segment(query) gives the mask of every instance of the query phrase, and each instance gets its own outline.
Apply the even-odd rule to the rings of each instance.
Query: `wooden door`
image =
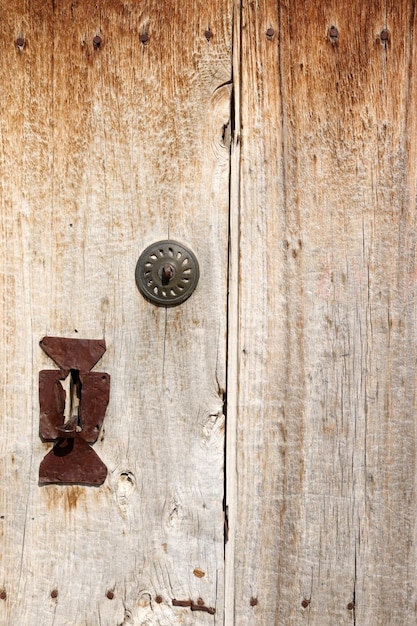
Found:
[[[234,313],[239,335],[229,354],[238,388],[228,404],[228,430],[235,472],[229,471],[229,513],[234,561],[229,571],[235,596],[234,622],[239,626],[310,625],[407,626],[416,623],[416,303],[417,58],[415,2],[408,0],[258,0],[242,3],[239,62],[239,118],[240,179],[238,247],[233,257]]]
[[[307,0],[80,1],[0,0],[0,158],[2,331],[0,624],[26,626],[209,625],[246,626],[415,624],[416,617],[416,410],[416,109],[416,12],[412,0]],[[106,340],[106,351],[94,370],[111,375],[110,400],[95,451],[109,472],[103,486],[38,484],[39,464],[53,445],[39,438],[39,371],[57,368],[38,344],[44,336]],[[200,262],[200,281],[194,294],[182,305],[168,309],[150,304],[137,290],[134,277],[137,259],[146,246],[169,237],[191,247]]]
[[[231,5],[225,1],[195,2],[121,1],[7,2],[0,2],[1,140],[0,175],[2,251],[2,371],[3,375],[1,460],[2,486],[0,525],[3,539],[0,613],[0,624],[33,625],[203,624],[222,621],[224,553],[223,475],[224,441],[223,395],[225,387],[229,166],[229,148],[224,138],[230,115],[231,81]],[[39,463],[53,445],[39,439],[39,371],[56,367],[38,345],[43,336],[106,340],[107,350],[95,369],[111,375],[110,399],[100,437],[93,448],[109,470],[103,487],[38,485]],[[198,257],[201,279],[195,294],[183,305],[168,309],[148,303],[135,285],[135,264],[145,246],[169,238],[185,243]]]

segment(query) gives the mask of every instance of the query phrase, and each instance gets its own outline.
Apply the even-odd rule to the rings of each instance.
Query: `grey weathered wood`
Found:
[[[0,623],[101,625],[132,624],[319,625],[350,624],[402,626],[415,623],[416,463],[415,437],[416,161],[416,86],[415,7],[408,1],[293,0],[241,2],[222,2],[90,1],[50,3],[0,0],[0,160],[2,327],[1,373],[0,520],[1,539]],[[108,350],[96,368],[112,374],[111,399],[97,451],[110,470],[103,488],[37,486],[38,465],[49,447],[38,439],[38,370],[54,366],[37,344],[43,334],[106,339]],[[182,307],[165,311],[143,301],[134,284],[135,261],[146,244],[170,236],[191,246],[199,258],[202,274],[197,292]],[[224,600],[223,545],[223,448],[229,200],[230,212],[227,469],[228,540]],[[229,151],[226,141],[231,91],[232,20],[234,24],[235,131],[232,141],[229,190]],[[172,605],[172,599],[200,599],[217,608],[215,616]],[[101,50],[94,50],[91,39],[101,34]],[[27,41],[22,51],[13,44],[19,35]],[[331,25],[339,29],[337,42],[328,36]],[[382,43],[380,33],[387,26],[390,41]],[[213,35],[208,44],[203,32],[210,27]],[[146,46],[138,37],[149,32]]]
[[[415,3],[406,0],[382,2],[260,0],[242,3],[241,63],[235,67],[236,85],[240,90],[241,133],[240,184],[240,223],[234,227],[232,246],[239,244],[239,259],[234,258],[238,310],[231,306],[232,323],[238,324],[236,419],[237,458],[229,484],[229,508],[236,509],[234,559],[235,623],[240,626],[378,624],[415,624],[416,394],[416,89]],[[339,30],[337,43],[328,37],[331,25]],[[387,26],[390,40],[382,44],[379,34]],[[270,26],[276,32],[270,40],[265,33]]]
[[[2,320],[1,501],[2,564],[0,586],[8,596],[0,602],[0,624],[34,625],[207,624],[223,622],[223,398],[225,379],[229,149],[221,137],[229,118],[231,66],[231,3],[217,0],[185,2],[95,2],[84,0],[54,3],[1,0],[0,7],[1,144],[0,163]],[[107,351],[95,369],[111,373],[111,397],[101,438],[94,448],[110,469],[104,487],[38,486],[38,464],[51,446],[39,440],[38,371],[55,367],[37,345],[43,335],[106,339]],[[144,246],[169,236],[192,247],[200,262],[201,282],[192,297],[180,307],[168,310],[148,304],[137,291],[134,279],[135,263]],[[172,599],[200,599],[217,610],[215,616],[172,605]],[[13,42],[22,35],[27,45],[20,51]],[[102,47],[94,51],[92,40],[99,33]],[[150,34],[146,46],[138,38],[143,31]],[[208,42],[203,32],[210,27],[214,37]]]

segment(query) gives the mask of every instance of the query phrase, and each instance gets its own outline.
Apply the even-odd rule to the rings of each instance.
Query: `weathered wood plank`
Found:
[[[222,623],[223,604],[223,395],[225,384],[225,357],[229,152],[221,137],[229,118],[231,66],[231,2],[215,0],[184,3],[147,1],[2,2],[0,6],[1,84],[1,273],[3,285],[2,316],[3,323],[1,443],[3,556],[1,581],[8,598],[0,603],[0,623],[114,626],[121,623],[174,624]],[[108,466],[109,478],[102,488],[37,486],[38,465],[50,446],[39,439],[38,370],[55,367],[37,345],[43,335],[106,339],[107,351],[96,369],[111,373],[111,396],[102,434],[94,449]],[[176,309],[155,308],[141,297],[134,282],[135,263],[144,246],[168,236],[188,244],[199,258],[201,274],[198,289],[188,301]],[[172,605],[172,598],[202,600],[217,611],[215,616]],[[13,41],[21,34],[27,41],[22,51]],[[99,50],[92,46],[96,34],[103,38]],[[213,36],[208,43],[204,33],[210,26]],[[140,34],[149,33],[148,43],[141,43]]]
[[[242,4],[241,92],[240,229],[232,234],[239,247],[238,315],[239,319],[236,482],[229,494],[238,510],[235,525],[235,621],[239,626],[305,624],[410,624],[415,622],[415,493],[416,469],[415,436],[416,413],[415,250],[416,147],[415,10],[414,2],[282,1],[259,1]],[[380,31],[388,27],[389,42],[381,41]],[[336,26],[339,37],[331,39],[329,29]]]

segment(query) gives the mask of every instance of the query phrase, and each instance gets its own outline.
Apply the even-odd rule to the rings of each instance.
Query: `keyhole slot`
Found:
[[[65,392],[64,423],[64,429],[69,431],[74,430],[78,432],[82,431],[82,427],[81,404],[80,406],[82,386],[80,375],[80,371],[77,369],[71,369],[69,374],[61,383]]]
[[[167,263],[162,266],[161,271],[161,278],[162,286],[167,286],[171,280],[174,276],[174,269],[172,265]]]

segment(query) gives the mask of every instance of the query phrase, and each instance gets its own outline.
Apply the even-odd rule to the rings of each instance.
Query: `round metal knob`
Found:
[[[163,240],[149,246],[142,252],[137,263],[135,275],[137,287],[144,297],[153,303],[160,306],[174,306],[182,303],[191,296],[197,285],[199,278],[199,268],[197,259],[192,251],[185,246],[175,241],[169,240]]]

